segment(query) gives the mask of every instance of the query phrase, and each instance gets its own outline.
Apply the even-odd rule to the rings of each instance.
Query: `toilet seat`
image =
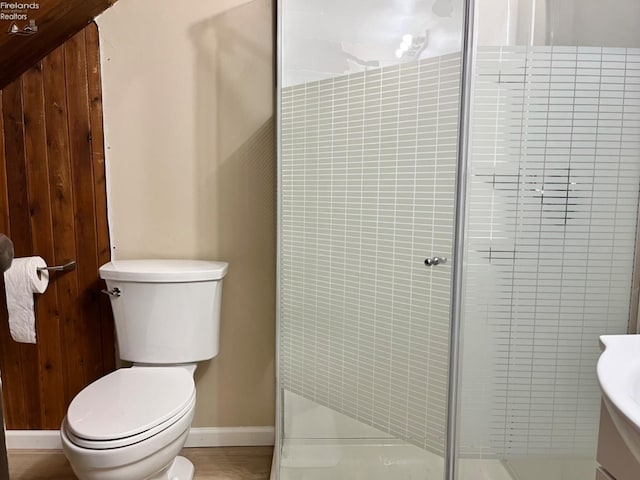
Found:
[[[146,440],[156,435],[180,421],[183,417],[189,414],[195,405],[195,393],[191,401],[178,415],[147,430],[138,434],[113,440],[102,440],[104,441],[88,440],[74,435],[70,430],[68,422],[65,417],[63,427],[67,436],[72,443],[83,448],[95,450],[103,450],[112,449],[129,446]]]
[[[81,447],[91,449],[110,449],[122,447],[143,441],[168,428],[190,412],[195,407],[195,386],[192,377],[187,370],[177,367],[137,367],[120,369],[98,380],[87,387],[76,396],[69,407],[63,426],[70,441]]]

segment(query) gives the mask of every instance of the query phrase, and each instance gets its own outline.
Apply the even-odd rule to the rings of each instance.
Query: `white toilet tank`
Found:
[[[167,364],[190,363],[211,359],[218,354],[219,346],[220,315],[222,283],[228,269],[228,263],[196,260],[116,260],[103,265],[99,270],[100,275],[106,282],[113,312],[120,358],[131,362],[154,364]]]

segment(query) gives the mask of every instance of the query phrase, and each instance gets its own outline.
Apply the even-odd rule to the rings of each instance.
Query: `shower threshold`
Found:
[[[284,441],[281,458],[280,480],[442,480],[444,464],[442,457],[408,444],[396,440],[341,439],[337,440],[319,439],[288,439]],[[595,461],[591,459],[575,458],[532,458],[518,460],[480,459],[461,459],[460,464],[460,480],[538,480],[542,478],[546,480],[582,480],[595,476]]]
[[[280,480],[442,480],[444,464],[442,457],[414,446],[391,440],[373,443],[366,440],[329,440],[286,439],[283,445],[281,460]],[[499,460],[471,459],[461,461],[461,480],[516,480]]]

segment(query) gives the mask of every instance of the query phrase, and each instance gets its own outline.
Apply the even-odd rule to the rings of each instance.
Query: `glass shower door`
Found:
[[[597,1],[587,0],[498,0],[479,3],[471,133],[471,154],[463,326],[463,361],[460,444],[461,457],[492,459],[506,466],[513,480],[580,480],[595,477],[595,459],[601,398],[596,376],[600,334],[626,334],[629,323],[640,179],[640,34],[640,4],[634,0]],[[515,23],[495,13],[509,9],[519,11]]]
[[[280,479],[439,479],[443,477],[448,370],[451,278],[460,75],[461,1],[454,0],[419,1],[415,0],[281,0],[279,7],[280,37],[279,118],[279,294],[278,379],[281,392]]]

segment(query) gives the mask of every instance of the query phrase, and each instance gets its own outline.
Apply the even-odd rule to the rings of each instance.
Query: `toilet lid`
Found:
[[[91,384],[79,393],[70,404],[67,415],[67,425],[72,434],[83,439],[99,441],[112,440],[133,436],[150,429],[170,419],[183,411],[193,397],[195,388],[192,376],[186,369],[174,367],[133,367],[117,370]]]

